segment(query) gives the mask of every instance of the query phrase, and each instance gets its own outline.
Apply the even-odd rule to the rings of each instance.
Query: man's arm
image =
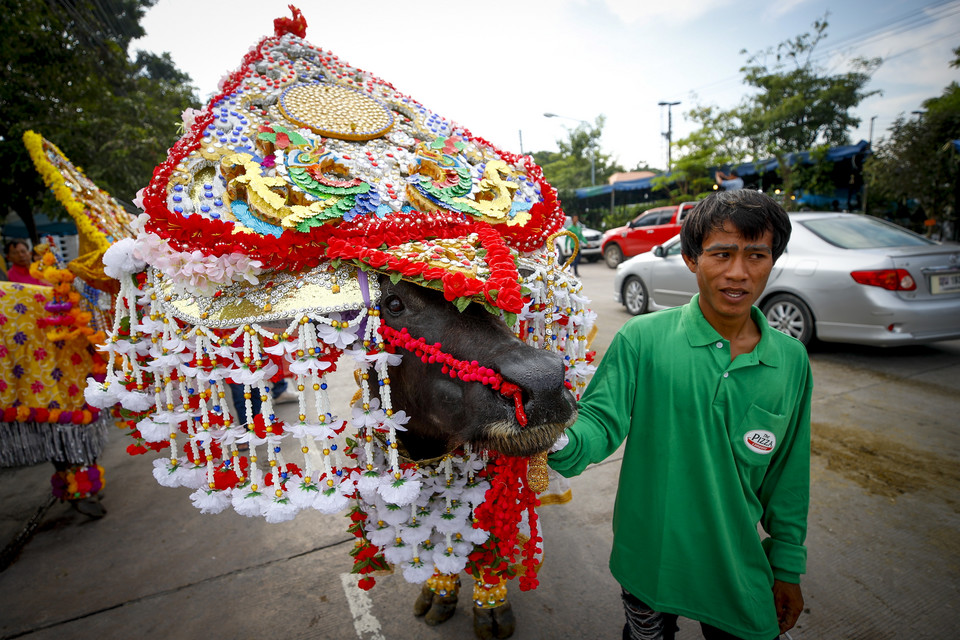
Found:
[[[602,461],[614,452],[625,439],[630,428],[638,379],[638,348],[620,332],[615,336],[579,404],[579,413],[576,422],[565,432],[570,441],[558,451],[549,455],[548,464],[563,476],[570,477],[580,474],[589,464]]]
[[[798,374],[797,390],[793,405],[793,416],[780,449],[776,452],[758,493],[763,509],[761,524],[769,536],[763,543],[775,580],[798,584],[806,566],[806,549],[804,545],[806,534],[809,498],[810,436],[810,406],[813,383],[809,362],[804,352],[803,371]]]
[[[794,415],[787,433],[790,437],[783,444],[781,450],[776,453],[759,492],[759,497],[763,506],[762,527],[771,536],[762,541],[774,576],[773,590],[774,604],[781,634],[794,626],[803,610],[803,597],[799,582],[806,567],[806,552],[805,541],[809,500],[810,416],[810,408],[813,384],[809,361],[804,353],[804,370],[794,403]]]

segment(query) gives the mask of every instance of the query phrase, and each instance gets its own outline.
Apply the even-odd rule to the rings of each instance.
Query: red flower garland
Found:
[[[475,527],[489,531],[490,536],[484,544],[477,547],[469,556],[469,562],[465,570],[476,579],[482,580],[487,584],[496,584],[501,576],[512,577],[513,571],[511,564],[515,563],[519,552],[523,557],[520,563],[524,568],[524,573],[519,579],[520,590],[524,591],[536,589],[538,565],[536,554],[543,550],[538,546],[543,541],[538,534],[536,508],[540,500],[527,484],[526,475],[528,462],[527,458],[498,455],[490,461],[485,471],[491,485],[486,494],[484,502],[474,509]],[[523,511],[527,512],[531,537],[523,543],[521,551],[518,540]]]
[[[352,508],[347,514],[352,523],[348,529],[350,533],[354,534],[358,539],[354,548],[350,553],[354,560],[354,565],[351,572],[365,576],[358,581],[358,586],[364,590],[370,590],[376,583],[375,578],[370,574],[376,571],[389,571],[389,565],[383,556],[379,547],[370,542],[365,533],[363,525],[369,515],[358,505]]]

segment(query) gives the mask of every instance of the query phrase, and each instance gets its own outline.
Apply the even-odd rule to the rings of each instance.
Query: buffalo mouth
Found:
[[[507,456],[526,457],[548,450],[564,430],[575,422],[578,412],[574,405],[567,420],[560,422],[548,422],[522,427],[516,420],[508,419],[496,420],[485,424],[478,429],[478,435],[471,443],[477,448],[495,451]]]

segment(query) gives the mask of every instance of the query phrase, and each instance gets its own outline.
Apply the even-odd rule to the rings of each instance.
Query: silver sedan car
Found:
[[[960,244],[935,242],[877,218],[856,214],[807,212],[790,214],[793,230],[786,250],[774,266],[764,293],[757,302],[771,326],[797,338],[807,345],[813,340],[883,346],[915,344],[960,338]],[[686,304],[697,291],[696,279],[682,259],[678,235],[650,251],[619,264],[614,284],[615,298],[633,315]]]

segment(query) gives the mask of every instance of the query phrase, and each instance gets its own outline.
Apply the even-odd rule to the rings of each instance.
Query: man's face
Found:
[[[7,257],[8,262],[26,268],[31,264],[30,256],[30,251],[25,244],[18,243],[11,247]]]
[[[706,236],[703,242],[703,252],[696,262],[685,255],[683,257],[689,269],[696,275],[700,296],[700,305],[706,319],[715,327],[733,321],[749,318],[750,308],[763,292],[774,263],[772,255],[773,232],[769,230],[756,240],[746,240],[737,229],[728,223],[723,229],[713,231]]]

